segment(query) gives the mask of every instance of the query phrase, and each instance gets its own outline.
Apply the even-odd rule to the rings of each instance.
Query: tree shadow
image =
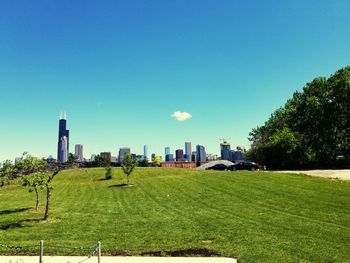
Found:
[[[171,251],[155,251],[145,252],[141,253],[141,256],[163,256],[168,257],[166,256],[175,257],[218,257],[222,255],[214,251],[210,250],[206,248],[190,248],[188,249],[177,250]]]
[[[10,214],[15,213],[22,212],[32,209],[29,207],[27,208],[22,208],[12,209],[4,210],[0,210],[0,215]]]
[[[127,184],[123,183],[125,184],[121,184],[111,185],[107,187],[109,188],[126,188],[136,186],[132,184]]]
[[[0,230],[6,230],[10,229],[19,228],[30,227],[23,224],[25,223],[28,222],[39,222],[43,220],[41,219],[24,219],[16,222],[7,222],[0,224]]]

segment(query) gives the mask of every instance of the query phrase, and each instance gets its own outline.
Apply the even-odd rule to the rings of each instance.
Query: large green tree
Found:
[[[292,98],[288,100],[284,106],[274,112],[268,120],[263,125],[252,130],[249,138],[252,142],[252,147],[248,154],[249,158],[255,161],[263,163],[273,168],[333,167],[337,165],[339,157],[349,162],[350,158],[350,69],[349,66],[338,71],[329,78],[319,77],[304,86],[303,90],[295,92]]]
[[[10,160],[7,160],[0,164],[0,187],[1,187],[9,183],[9,181],[13,179],[14,173],[14,166]]]

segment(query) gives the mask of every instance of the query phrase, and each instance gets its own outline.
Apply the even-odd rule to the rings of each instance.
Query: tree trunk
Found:
[[[127,175],[127,185],[129,185],[129,175]]]
[[[38,190],[35,186],[36,200],[36,208],[35,206],[36,212],[38,210],[39,200]]]
[[[47,220],[48,219],[49,211],[50,203],[51,191],[50,186],[47,186],[47,192],[46,201],[46,205],[45,212],[43,220]]]

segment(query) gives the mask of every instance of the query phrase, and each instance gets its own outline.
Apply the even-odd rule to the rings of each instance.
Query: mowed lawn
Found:
[[[34,211],[35,195],[20,185],[12,185],[0,189],[0,244],[15,245],[37,245],[42,238],[46,245],[91,246],[101,240],[103,254],[120,255],[185,255],[189,254],[206,255],[216,255],[238,258],[239,262],[350,262],[350,182],[297,175],[262,172],[230,172],[156,168],[137,168],[131,176],[132,187],[120,187],[126,181],[121,169],[115,168],[112,180],[104,180],[104,168],[65,170],[54,179],[52,197],[52,205],[49,222],[38,221],[43,215],[45,196],[42,192],[39,212]],[[72,254],[72,250],[46,247],[45,251],[50,254]],[[13,250],[0,249],[1,254],[20,253]]]

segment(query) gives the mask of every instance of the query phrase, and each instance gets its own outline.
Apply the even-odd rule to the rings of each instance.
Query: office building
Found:
[[[94,154],[92,154],[90,160],[92,162],[94,162],[96,158],[96,155]]]
[[[76,144],[75,147],[75,156],[78,162],[82,162],[84,161],[83,154],[83,145],[81,144]]]
[[[186,161],[191,162],[192,160],[192,151],[191,142],[185,142],[185,157],[184,157]]]
[[[167,154],[165,157],[165,161],[168,162],[174,162],[174,158],[173,154]]]
[[[154,161],[156,156],[155,153],[152,153],[151,156],[151,161]]]
[[[242,147],[237,146],[236,150],[235,151],[233,150],[229,153],[231,153],[231,157],[230,161],[235,162],[235,163],[238,162],[244,161],[244,150],[246,150]]]
[[[195,151],[193,151],[191,157],[191,161],[193,162],[197,162],[197,152]]]
[[[184,154],[182,149],[177,149],[175,153],[176,159],[177,162],[181,162],[184,161]]]
[[[144,152],[143,157],[144,159],[148,159],[148,149],[147,145],[144,145]]]
[[[128,147],[123,147],[119,149],[118,160],[119,163],[123,162],[124,159],[126,155],[131,153],[130,148]]]
[[[230,155],[231,150],[230,143],[226,142],[228,141],[224,141],[220,144],[221,156],[221,160],[231,160],[231,153]]]
[[[205,147],[201,145],[197,145],[196,148],[197,156],[196,160],[197,158],[197,162],[206,162],[206,156]]]
[[[67,162],[68,158],[69,150],[69,130],[66,129],[66,112],[62,113],[64,114],[61,113],[59,121],[59,125],[58,144],[57,157],[57,161],[63,163]]]
[[[165,156],[171,153],[170,151],[170,147],[165,147]]]

